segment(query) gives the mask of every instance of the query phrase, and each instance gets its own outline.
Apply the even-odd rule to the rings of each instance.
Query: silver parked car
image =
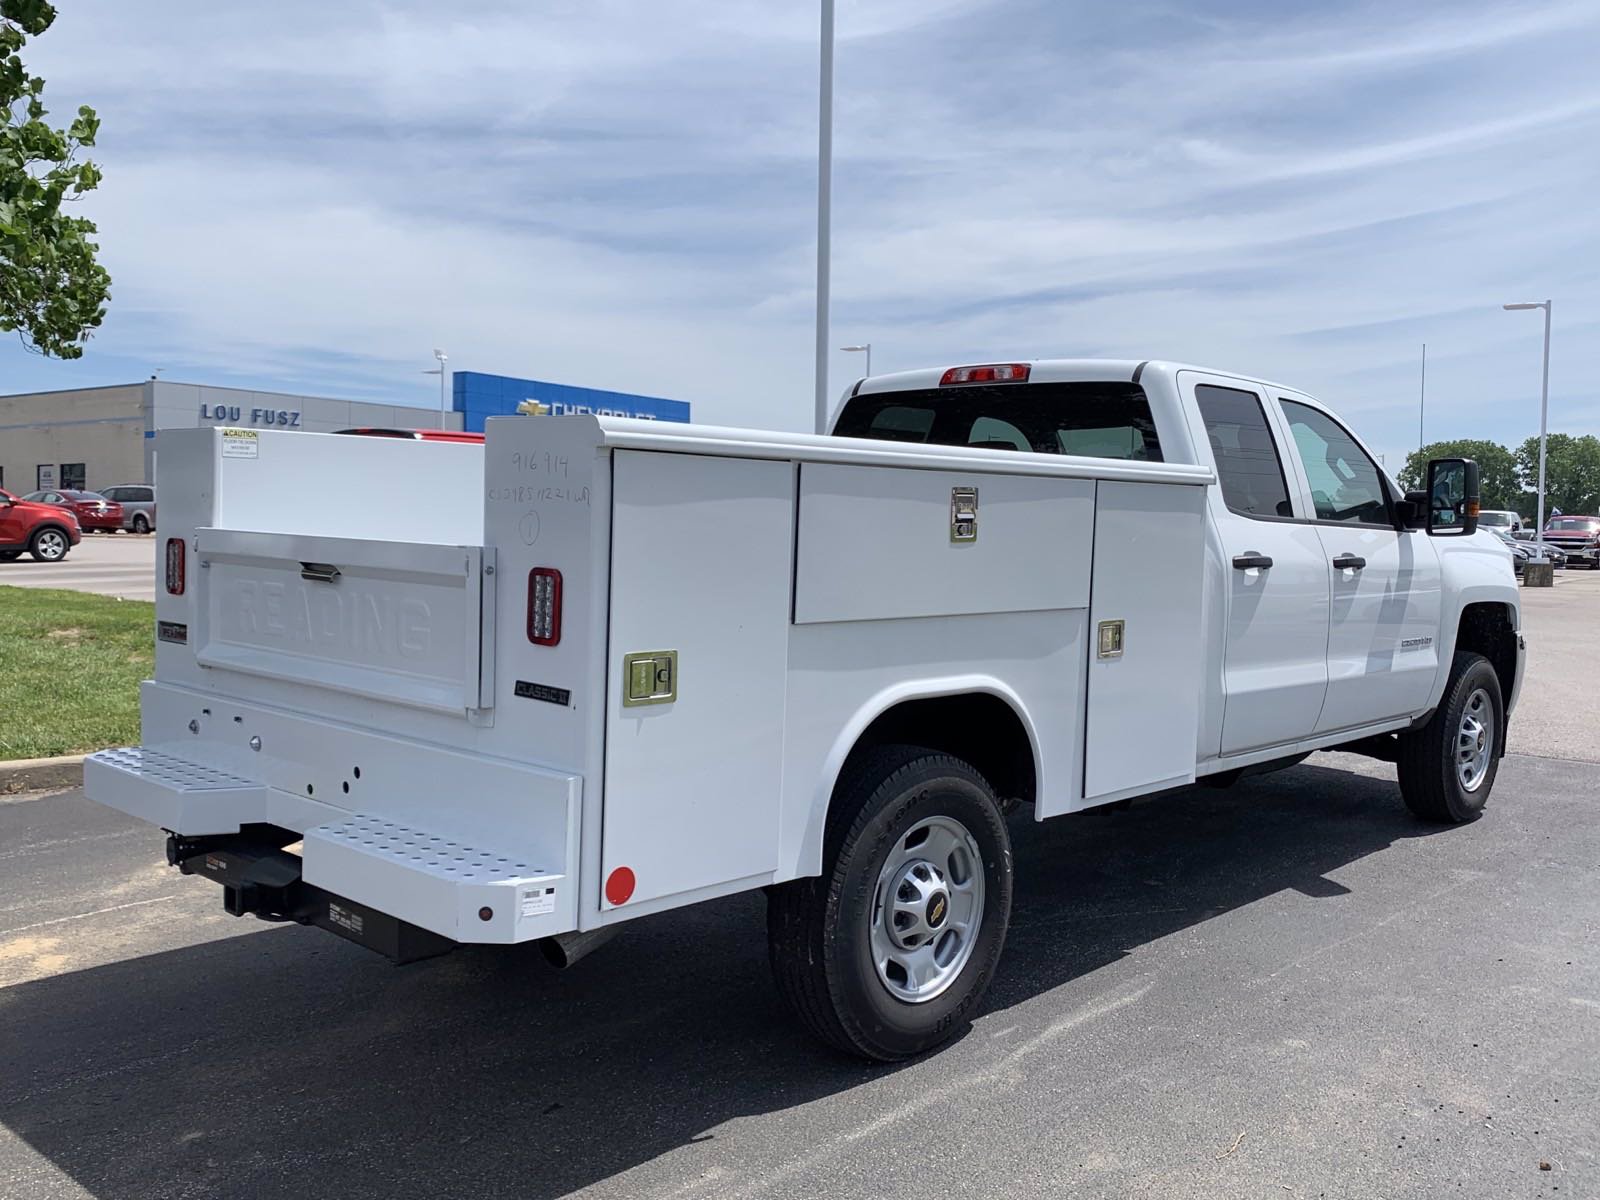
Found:
[[[135,533],[151,532],[156,526],[156,501],[154,488],[150,485],[118,485],[112,487],[100,489],[100,493],[110,500],[114,500],[122,504],[124,516],[123,527]]]

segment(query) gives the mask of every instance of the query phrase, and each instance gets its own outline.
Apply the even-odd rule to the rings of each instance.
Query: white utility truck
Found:
[[[89,796],[166,829],[171,863],[222,884],[228,911],[317,925],[405,962],[469,943],[541,942],[556,961],[572,961],[631,919],[746,889],[768,889],[770,953],[779,985],[801,1021],[830,1044],[873,1059],[900,1059],[937,1045],[972,1014],[1000,959],[1013,895],[1007,809],[1029,804],[1038,819],[1287,765],[1318,749],[1347,748],[1396,762],[1403,798],[1423,819],[1468,822],[1488,799],[1523,667],[1518,594],[1508,553],[1490,533],[1476,534],[1476,466],[1460,458],[1430,463],[1429,491],[1403,496],[1331,411],[1299,391],[1241,376],[1156,362],[1050,360],[917,371],[860,380],[842,400],[829,437],[578,416],[492,418],[481,445],[218,428],[161,432],[156,677],[143,686],[143,745],[91,755],[84,769]]]

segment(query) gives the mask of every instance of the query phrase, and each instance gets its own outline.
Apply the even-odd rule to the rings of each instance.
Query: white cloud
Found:
[[[1369,439],[1394,456],[1414,440],[1416,354],[1430,343],[1430,430],[1521,439],[1537,384],[1537,331],[1497,306],[1525,295],[1557,299],[1554,427],[1595,424],[1600,236],[1590,214],[1600,187],[1599,17],[1591,4],[1332,6],[1300,11],[1038,4],[1037,0],[840,0],[834,344],[871,340],[884,370],[971,357],[1061,353],[1193,358],[1285,379],[1356,413]],[[35,386],[76,384],[164,364],[174,374],[430,400],[427,350],[445,345],[453,365],[691,398],[704,419],[799,427],[810,413],[816,8],[777,0],[548,0],[544,3],[221,6],[189,0],[77,0],[32,54],[59,111],[86,99],[101,109],[106,183],[90,203],[116,283],[111,315],[86,362],[55,367],[0,349],[0,373]],[[860,362],[836,355],[835,391]]]

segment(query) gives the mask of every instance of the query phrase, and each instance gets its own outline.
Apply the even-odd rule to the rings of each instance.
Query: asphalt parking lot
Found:
[[[57,563],[36,562],[26,554],[16,560],[0,564],[0,585],[69,589],[141,600],[154,600],[154,560],[157,538],[155,534],[139,535],[124,532],[115,534],[85,533],[82,541]]]
[[[567,974],[546,969],[533,953],[473,949],[402,969],[318,931],[236,920],[221,912],[219,889],[165,868],[160,834],[69,794],[0,799],[0,1194],[9,1197],[558,1197],[875,1197],[909,1191],[943,1196],[1288,1197],[1588,1196],[1600,1194],[1600,708],[1600,575],[1573,572],[1551,591],[1523,592],[1530,672],[1489,815],[1463,829],[1419,826],[1400,805],[1389,767],[1348,756],[1320,755],[1290,772],[1039,825],[1013,818],[1019,882],[1007,952],[983,1012],[963,1038],[933,1057],[892,1069],[865,1067],[817,1048],[788,1021],[767,978],[760,897],[740,897],[646,920]]]

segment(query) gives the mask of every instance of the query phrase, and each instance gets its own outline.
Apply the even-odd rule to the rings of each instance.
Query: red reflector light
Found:
[[[560,571],[553,568],[540,567],[530,571],[527,616],[528,639],[535,644],[553,646],[559,643],[561,634],[562,578]]]
[[[951,368],[944,373],[940,381],[940,386],[993,383],[1028,382],[1032,364],[1022,363],[977,365]]]
[[[168,594],[176,596],[185,593],[186,562],[184,543],[182,538],[170,538],[166,541],[165,552],[165,587]]]

